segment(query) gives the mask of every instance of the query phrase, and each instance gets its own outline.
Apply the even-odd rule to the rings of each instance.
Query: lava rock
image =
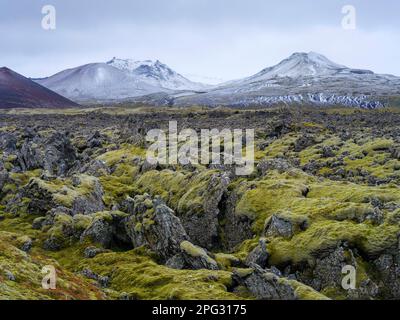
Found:
[[[246,272],[240,272],[239,270],[235,270],[233,274],[233,279],[240,285],[246,287],[249,292],[255,297],[260,300],[297,300],[298,298],[295,293],[294,289],[287,281],[283,281],[279,276],[254,264],[251,269]]]

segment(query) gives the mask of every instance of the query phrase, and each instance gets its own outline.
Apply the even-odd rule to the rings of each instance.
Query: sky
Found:
[[[0,66],[6,66],[28,77],[45,77],[65,69],[93,62],[105,62],[115,57],[139,60],[158,59],[180,73],[194,80],[215,83],[249,76],[265,68],[276,64],[293,53],[314,51],[323,54],[333,61],[354,68],[370,69],[376,72],[400,75],[399,45],[400,41],[400,0],[326,0],[322,1],[308,0],[115,0],[0,0]],[[42,9],[43,5],[53,5],[56,10],[56,30],[46,30],[42,28]],[[342,27],[343,14],[342,7],[351,4],[356,10],[356,28],[349,30]]]

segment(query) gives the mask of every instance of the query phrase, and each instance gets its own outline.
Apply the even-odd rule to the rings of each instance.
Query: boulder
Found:
[[[85,248],[84,253],[85,257],[90,259],[95,257],[99,254],[105,253],[109,251],[102,248],[98,248],[93,246],[88,246],[90,247]]]
[[[246,259],[246,265],[249,266],[255,264],[259,266],[264,269],[267,267],[268,260],[270,255],[269,254],[267,250],[267,243],[266,239],[260,239],[258,244],[249,254]]]
[[[219,242],[219,232],[220,204],[227,191],[230,180],[228,174],[222,173],[216,173],[211,176],[205,184],[205,187],[197,192],[196,196],[201,198],[201,201],[198,206],[182,205],[178,206],[178,212],[182,222],[183,226],[193,243],[205,248],[210,249],[214,248]]]
[[[279,173],[283,173],[289,171],[292,167],[292,165],[286,160],[281,158],[277,158],[275,159],[265,159],[261,160],[257,166],[257,169],[260,175],[263,176],[269,171],[273,170],[277,170]]]
[[[0,172],[0,193],[1,195],[2,191],[3,188],[9,180],[9,175],[7,171],[3,170],[1,171]]]
[[[180,252],[180,246],[181,242],[189,239],[183,226],[180,220],[168,206],[159,198],[152,200],[148,194],[141,196],[136,196],[134,200],[134,206],[130,208],[131,214],[126,222],[126,230],[131,240],[134,247],[145,245],[155,252],[165,261]]]
[[[89,214],[99,212],[105,210],[105,205],[103,199],[104,192],[103,188],[101,184],[97,178],[91,177],[90,189],[91,189],[89,193],[84,194],[77,197],[73,200],[72,209],[72,215],[79,214]],[[80,181],[75,181],[74,185],[78,186],[80,183]]]
[[[373,261],[373,264],[377,270],[379,275],[380,283],[378,283],[380,288],[383,288],[383,294],[386,299],[400,299],[400,281],[399,283],[400,275],[400,242],[399,247],[395,250],[388,250]]]
[[[4,152],[8,153],[12,152],[16,150],[17,138],[14,134],[7,132],[0,132],[0,150],[2,150]]]
[[[82,243],[88,240],[101,245],[106,248],[110,248],[115,244],[119,244],[119,242],[123,237],[123,235],[119,235],[123,222],[127,215],[121,212],[100,212],[93,215],[93,220],[87,228],[83,233],[80,238]]]
[[[81,167],[80,172],[80,173],[84,173],[91,176],[97,177],[104,176],[110,174],[110,169],[106,164],[104,161],[98,160],[93,160],[88,164]]]
[[[180,245],[181,250],[183,259],[187,268],[194,270],[202,269],[217,270],[219,269],[217,263],[214,259],[210,257],[206,250],[198,246],[194,245],[188,241],[183,241]]]
[[[253,264],[251,269],[238,269],[234,271],[233,276],[234,281],[239,285],[243,286],[256,298],[260,300],[297,300],[298,298],[295,293],[295,290],[285,278],[281,278],[269,270],[265,270],[257,265]]]
[[[62,176],[66,175],[69,169],[73,167],[77,157],[74,148],[73,148],[69,139],[68,134],[56,132],[53,136],[46,140],[44,146],[45,146],[43,162],[43,168],[53,174],[58,176]]]
[[[297,139],[294,144],[294,151],[296,152],[300,152],[313,145],[316,144],[316,141],[314,136],[309,134],[304,134],[304,135]]]
[[[293,236],[294,232],[294,226],[292,222],[290,220],[275,214],[274,214],[267,220],[264,229],[264,233],[266,237],[279,237],[290,238]]]

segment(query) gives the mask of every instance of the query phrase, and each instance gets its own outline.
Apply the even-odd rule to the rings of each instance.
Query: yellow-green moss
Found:
[[[105,161],[108,166],[113,166],[120,162],[128,162],[132,161],[135,157],[139,157],[144,158],[146,155],[146,150],[143,149],[135,146],[125,145],[120,148],[121,149],[110,151],[98,157],[99,160]]]
[[[70,272],[61,267],[57,262],[44,256],[40,251],[35,250],[30,254],[25,253],[17,248],[19,236],[16,234],[0,231],[0,299],[48,300],[57,299],[65,300],[70,299],[74,300],[79,299],[104,299],[105,295],[95,286],[85,279]],[[54,265],[57,272],[57,286],[56,290],[46,290],[42,288],[41,282],[44,275],[40,272],[45,265]],[[11,281],[5,278],[5,270],[10,272],[15,276],[15,281]]]
[[[142,299],[180,300],[183,299],[193,300],[200,299],[240,299],[240,297],[232,293],[228,292],[228,288],[231,284],[231,273],[224,271],[219,271],[201,270],[197,271],[189,270],[174,270],[157,264],[139,249],[124,253],[109,253],[101,254],[92,259],[80,262],[80,268],[83,269],[88,267],[98,274],[111,276],[110,287],[114,292],[115,296],[126,292],[131,298]]]

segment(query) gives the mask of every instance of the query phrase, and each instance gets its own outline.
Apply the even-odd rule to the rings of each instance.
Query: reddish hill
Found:
[[[5,67],[0,68],[0,109],[21,108],[60,108],[77,107],[78,105],[70,100],[48,89],[25,77]]]

